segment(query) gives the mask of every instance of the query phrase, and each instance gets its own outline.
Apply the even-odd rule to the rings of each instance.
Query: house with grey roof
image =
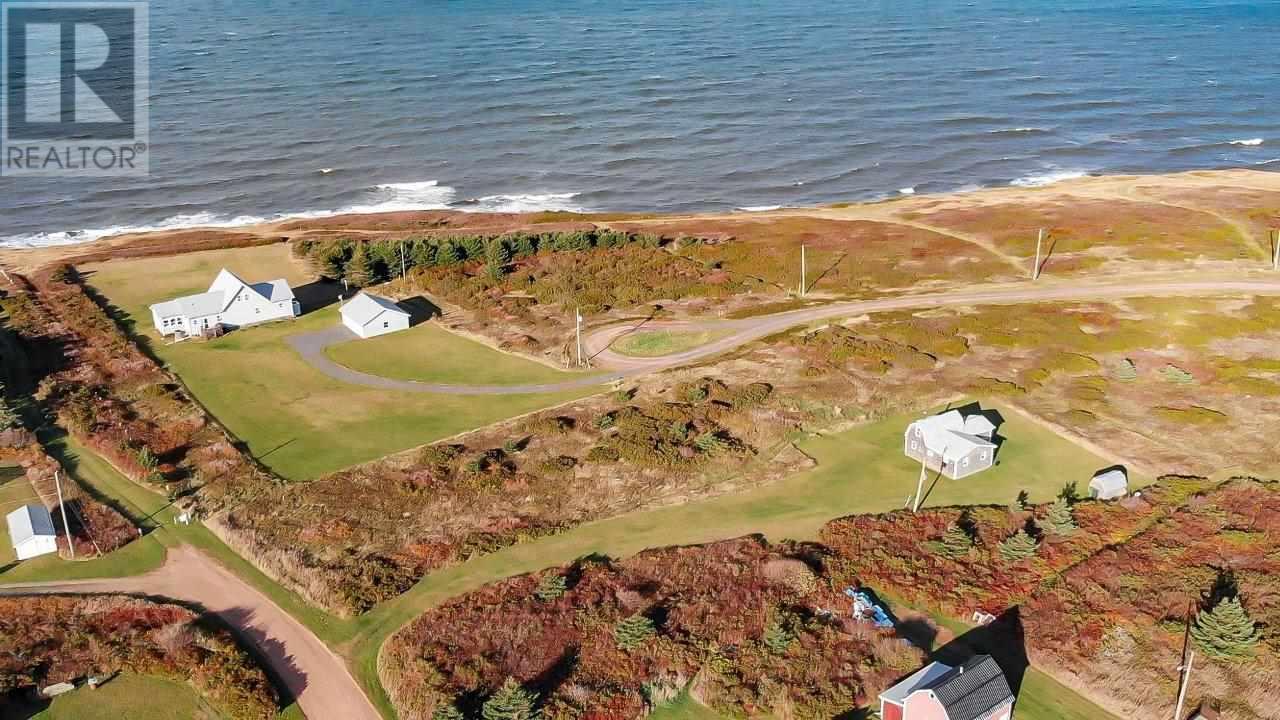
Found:
[[[260,323],[296,317],[301,313],[300,305],[286,279],[280,279],[250,284],[223,267],[206,292],[177,298],[150,306],[155,328],[162,336],[182,338],[206,335],[217,330],[243,327]]]
[[[364,291],[343,304],[340,310],[341,319],[344,326],[361,338],[368,338],[406,329],[410,326],[411,314],[392,300],[365,292]]]
[[[910,423],[904,434],[904,451],[907,456],[952,479],[962,478],[989,468],[993,465],[997,444],[994,440],[996,426],[981,412],[963,413],[959,410],[954,409]]]
[[[978,655],[958,666],[953,667],[937,662],[931,663],[882,693],[880,716],[882,720],[1011,720],[1015,699],[1002,670],[990,655]]]
[[[21,560],[57,552],[56,533],[50,512],[43,505],[27,504],[9,513],[6,518],[10,538],[16,557]]]

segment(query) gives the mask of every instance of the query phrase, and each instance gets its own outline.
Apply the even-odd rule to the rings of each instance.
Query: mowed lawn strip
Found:
[[[727,335],[727,331],[640,330],[619,337],[610,348],[621,354],[636,357],[658,357],[683,352],[703,345]]]
[[[561,382],[581,377],[580,373],[558,370],[543,364],[494,349],[484,344],[449,331],[432,322],[424,322],[407,330],[365,340],[354,340],[330,346],[325,352],[333,361],[354,370],[384,377],[425,382],[464,385],[506,385]]]
[[[83,268],[89,283],[124,314],[134,333],[144,337],[153,352],[183,379],[194,395],[269,468],[290,480],[304,480],[593,393],[592,388],[549,394],[473,396],[394,392],[341,383],[312,368],[284,341],[288,335],[335,326],[339,321],[336,306],[311,312],[301,318],[244,329],[215,340],[165,344],[154,334],[147,305],[188,292],[203,291],[222,265],[237,270],[249,282],[285,277],[296,283],[305,282],[283,245],[103,263]],[[468,341],[466,357],[452,360],[480,370],[503,363],[519,362],[527,373],[556,372],[532,362],[520,360],[478,343]],[[431,358],[419,356],[415,361],[428,362]]]
[[[916,486],[920,466],[902,454],[903,434],[907,424],[919,415],[900,415],[838,433],[806,439],[798,445],[819,463],[814,469],[762,487],[708,500],[638,512],[580,526],[566,533],[515,546],[433,573],[406,594],[351,622],[357,638],[349,649],[359,680],[385,715],[393,713],[377,674],[377,655],[386,637],[425,610],[486,583],[564,563],[594,552],[622,558],[652,547],[700,543],[758,532],[772,539],[815,540],[823,524],[836,517],[901,509]],[[1035,503],[1053,499],[1068,480],[1076,480],[1082,493],[1092,472],[1112,464],[1068,440],[1007,410],[1003,412],[1006,421],[999,431],[1006,439],[994,468],[956,482],[943,478],[926,498],[925,506],[964,504],[1008,504],[1024,489]],[[1044,699],[1052,707],[1061,692],[1076,701],[1080,698],[1065,688],[1049,688],[1054,695]],[[757,469],[750,465],[741,472],[748,475]],[[1100,710],[1089,717],[1106,717]]]
[[[224,716],[217,712],[190,686],[170,679],[130,673],[123,673],[95,689],[81,688],[54,698],[47,708],[32,716],[31,720],[221,720]]]

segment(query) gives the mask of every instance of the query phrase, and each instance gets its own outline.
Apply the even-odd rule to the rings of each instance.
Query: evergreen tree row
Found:
[[[467,235],[399,240],[354,241],[350,239],[294,241],[292,248],[295,256],[305,259],[320,276],[333,280],[345,279],[350,286],[364,287],[387,280],[413,268],[441,267],[482,261],[491,275],[502,276],[512,261],[541,252],[579,252],[599,248],[612,248],[635,244],[645,247],[657,247],[662,243],[659,236],[609,230],[583,230],[567,232],[529,233],[522,232],[499,235]]]

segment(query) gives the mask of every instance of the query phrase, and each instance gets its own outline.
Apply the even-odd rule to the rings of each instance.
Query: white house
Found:
[[[410,326],[410,313],[391,300],[364,292],[362,292],[343,304],[340,310],[343,325],[361,338],[368,338],[406,329]]]
[[[155,328],[164,336],[172,335],[186,337],[201,335],[220,325],[225,328],[236,328],[270,321],[295,317],[300,314],[300,306],[286,280],[282,279],[250,284],[225,268],[220,271],[207,292],[178,298],[150,306]]]
[[[982,414],[971,414],[966,417],[957,410],[950,411],[918,420],[909,425],[904,434],[904,452],[908,457],[922,462],[931,469],[940,471],[949,478],[958,479],[989,468],[993,465],[997,445],[993,440],[995,425]]]
[[[1089,493],[1092,498],[1102,500],[1107,500],[1126,497],[1128,493],[1126,470],[1119,468],[1105,470],[1094,475],[1089,484]]]
[[[22,560],[57,552],[56,537],[52,516],[43,505],[29,504],[17,509],[7,515],[6,519],[11,542],[18,559]]]

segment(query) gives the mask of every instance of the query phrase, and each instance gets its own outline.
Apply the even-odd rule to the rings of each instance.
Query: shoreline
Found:
[[[848,215],[852,219],[884,219],[884,209],[916,206],[934,208],[945,205],[977,206],[1005,201],[1031,201],[1062,196],[1094,197],[1095,191],[1103,191],[1113,199],[1128,199],[1134,202],[1161,202],[1136,194],[1143,187],[1223,187],[1280,193],[1280,172],[1244,168],[1156,174],[1087,175],[1063,178],[1046,184],[987,187],[931,193],[899,193],[882,198],[807,206],[765,206],[721,212],[685,213],[548,210],[517,212],[477,212],[452,208],[364,212],[300,213],[268,220],[240,223],[231,222],[125,232],[83,241],[28,247],[0,246],[0,266],[17,271],[29,270],[57,262],[104,260],[133,254],[128,251],[145,244],[153,255],[178,254],[191,251],[286,241],[299,235],[336,234],[382,236],[468,229],[501,232],[537,225],[550,229],[562,224],[606,226],[612,221],[659,222],[711,219],[762,220],[775,217]],[[173,247],[157,247],[170,240]]]

